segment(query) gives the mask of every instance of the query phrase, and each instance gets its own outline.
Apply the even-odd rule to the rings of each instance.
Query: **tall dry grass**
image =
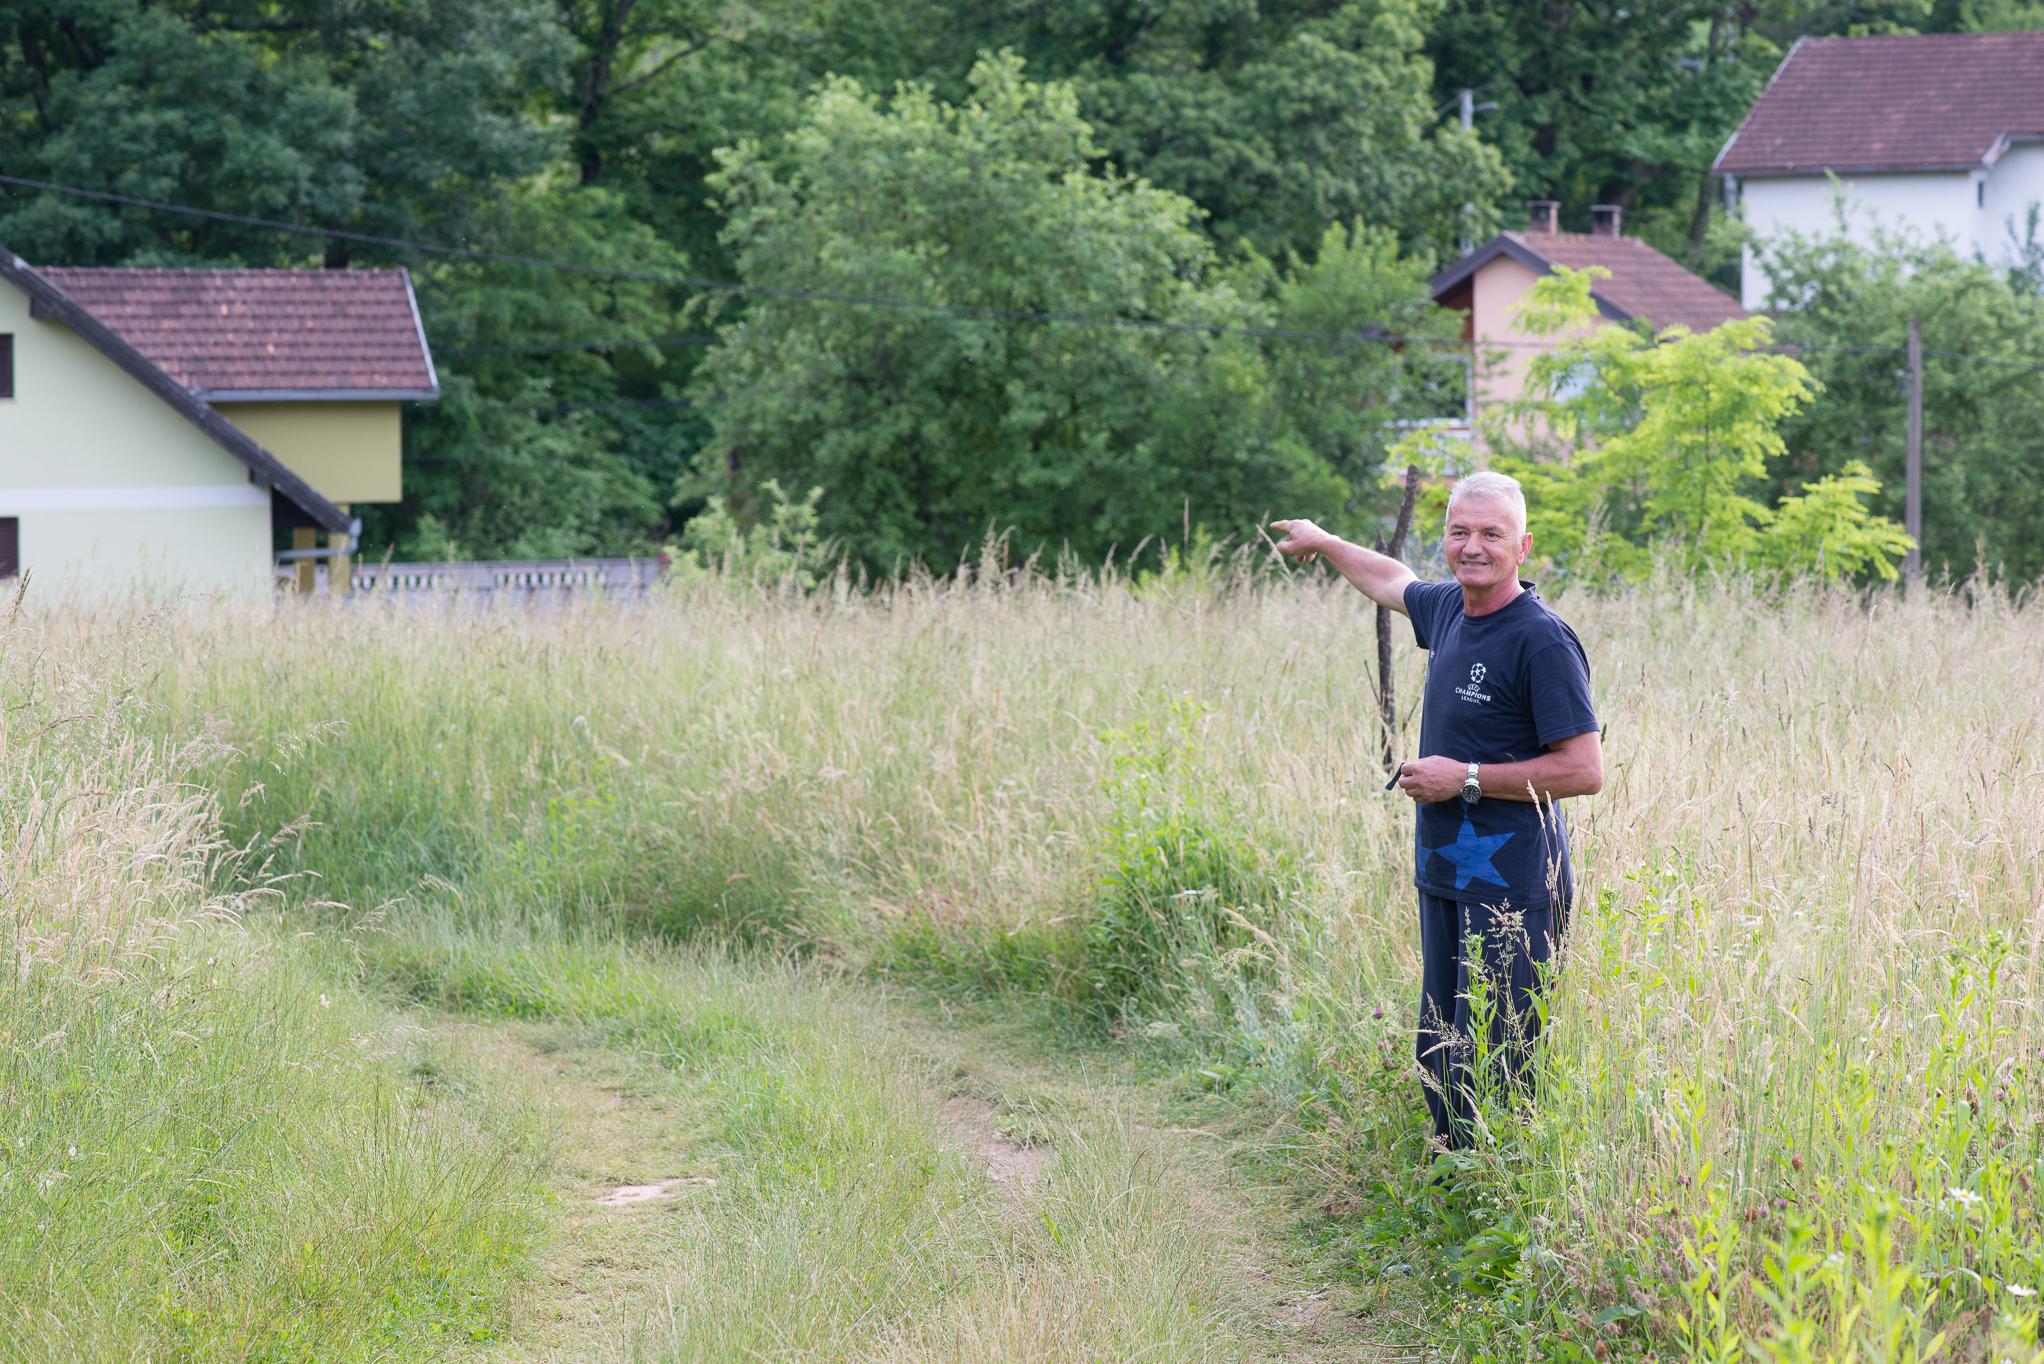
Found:
[[[768,935],[957,987],[1042,989],[1202,1051],[1219,1083],[1281,1097],[1298,1115],[1291,1150],[1331,1183],[1402,1204],[1357,1217],[1366,1274],[1428,1246],[1469,1340],[1657,1341],[1695,1356],[1912,1357],[1943,1348],[2034,1352],[2044,1149],[2038,932],[2044,921],[2044,619],[2034,601],[1989,592],[1858,593],[1667,579],[1628,592],[1557,600],[1588,646],[1610,768],[1606,790],[1573,812],[1581,894],[1567,965],[1554,990],[1543,1099],[1529,1118],[1496,1104],[1463,1197],[1440,1208],[1398,1178],[1420,1164],[1417,1089],[1405,1060],[1417,970],[1408,810],[1381,788],[1367,608],[1327,579],[1246,574],[1196,565],[1150,580],[1012,576],[795,595],[712,581],[641,606],[523,615],[362,608],[203,613],[184,622],[157,691],[185,721],[203,718],[248,755],[213,769],[238,838],[311,816],[293,855],[332,899],[445,921]],[[1422,657],[1402,645],[1400,696],[1414,698]]]
[[[225,839],[213,792],[194,778],[228,758],[215,733],[166,721],[146,695],[169,652],[170,616],[113,610],[89,622],[16,610],[0,615],[0,906],[8,946],[0,986],[0,1356],[9,1359],[400,1359],[439,1351],[448,1337],[490,1330],[499,1296],[534,1229],[532,1163],[515,1128],[457,1104],[430,1104],[405,1077],[407,1042],[387,1018],[317,975],[293,953],[243,931],[245,912],[276,885],[249,876],[249,860]]]

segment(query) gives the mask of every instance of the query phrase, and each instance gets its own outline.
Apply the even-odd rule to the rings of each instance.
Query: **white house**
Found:
[[[2044,32],[1799,39],[1713,165],[1746,225],[1762,238],[1785,229],[1822,236],[1835,230],[1838,193],[1845,194],[1848,237],[1867,242],[1876,225],[1949,240],[1961,254],[2009,264],[2033,208],[2044,203]],[[1743,263],[1742,304],[1750,310],[1763,306],[1770,287],[1749,246]]]
[[[401,403],[435,398],[438,387],[407,275],[402,270],[185,270],[39,269],[0,247],[0,579],[27,572],[47,591],[97,595],[142,590],[270,590],[279,547],[311,548],[322,534],[337,560],[349,551],[351,504],[401,498]]]

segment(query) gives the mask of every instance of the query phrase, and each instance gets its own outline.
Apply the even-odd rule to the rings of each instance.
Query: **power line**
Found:
[[[715,344],[720,338],[716,333],[602,341],[545,343],[519,343],[449,346],[435,348],[438,354],[536,354],[574,352],[600,353],[642,346],[677,347]]]
[[[1946,357],[1979,364],[2029,372],[2044,372],[2044,363],[2002,360],[1997,358],[1977,356],[1956,352],[1926,348],[1922,350],[1923,355]]]
[[[1552,350],[1560,343],[1549,341],[1430,337],[1391,332],[1372,324],[1350,331],[1325,331],[952,304],[714,279],[671,272],[599,265],[566,259],[468,247],[317,226],[157,200],[1,173],[0,184],[257,228],[427,254],[728,293],[870,307],[976,319],[1325,342]],[[713,344],[716,336],[639,338],[617,342],[448,347],[444,353],[545,353],[556,351],[619,349],[632,345],[660,346]],[[1816,347],[1786,344],[1762,348],[1773,354],[1907,354],[1903,347]],[[1922,354],[2027,372],[2044,372],[2044,365],[1926,348]]]
[[[1460,339],[1396,335],[1370,325],[1354,331],[1329,332],[1247,325],[1062,313],[1046,310],[931,303],[885,296],[727,281],[672,272],[597,265],[573,260],[450,245],[270,219],[15,176],[0,174],[0,184],[264,229],[435,255],[736,294],[842,304],[974,319],[1088,326],[1207,335],[1240,335],[1270,339],[1460,346]]]

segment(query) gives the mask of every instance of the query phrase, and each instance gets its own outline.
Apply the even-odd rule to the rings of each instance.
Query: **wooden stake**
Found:
[[[309,557],[302,557],[294,560],[295,586],[297,593],[310,594],[316,589],[316,560]],[[318,532],[317,527],[297,527],[292,531],[292,546],[295,551],[310,551],[317,548]]]
[[[1905,558],[1905,573],[1912,581],[1922,576],[1922,447],[1923,357],[1920,319],[1911,315],[1908,325],[1908,385],[1905,528],[1913,543]]]
[[[1392,643],[1391,611],[1380,604],[1376,609],[1376,626],[1378,657],[1378,695],[1383,736],[1383,760],[1388,775],[1396,770],[1399,762],[1395,748],[1398,727]],[[1379,550],[1395,558],[1400,557],[1411,526],[1420,471],[1417,466],[1409,465],[1405,475],[1403,499],[1391,539],[1388,544],[1380,541]]]

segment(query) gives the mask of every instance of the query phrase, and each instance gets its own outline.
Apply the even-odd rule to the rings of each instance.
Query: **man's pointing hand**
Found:
[[[1312,563],[1331,537],[1309,518],[1273,521],[1270,527],[1288,537],[1274,546],[1278,551],[1303,563]]]

